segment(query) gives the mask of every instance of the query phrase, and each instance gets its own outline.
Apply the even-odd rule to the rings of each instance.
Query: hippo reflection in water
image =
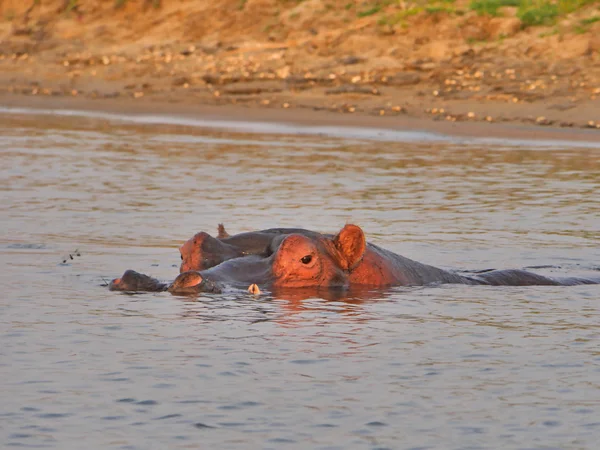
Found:
[[[124,277],[111,282],[111,290],[139,290],[139,286],[148,286],[150,290],[168,290],[174,293],[187,292],[217,292],[223,285],[247,289],[253,283],[263,288],[348,288],[354,286],[414,286],[449,283],[476,285],[502,285],[511,286],[599,284],[600,280],[581,278],[551,278],[523,270],[494,270],[469,276],[441,269],[414,261],[366,242],[363,231],[359,226],[348,224],[335,236],[299,229],[274,229],[231,236],[221,233],[218,239],[201,232],[181,247],[183,272],[168,287],[151,278],[142,284],[135,278],[135,289],[131,289]],[[200,244],[192,245],[195,238],[200,235]],[[219,253],[221,243],[226,251]],[[206,257],[207,248],[211,253]]]

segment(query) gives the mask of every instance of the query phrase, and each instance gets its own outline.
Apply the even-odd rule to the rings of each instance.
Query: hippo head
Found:
[[[354,225],[347,225],[333,238],[318,234],[311,235],[291,234],[283,236],[270,256],[251,255],[229,259],[207,270],[182,272],[168,289],[172,292],[191,291],[197,292],[214,291],[216,286],[229,285],[239,287],[246,287],[254,283],[260,286],[269,286],[281,288],[347,287],[351,271],[361,262],[366,250],[365,236],[361,228]],[[185,257],[182,269],[188,267]],[[188,241],[182,248],[182,257],[185,250]]]
[[[273,286],[280,287],[340,287],[347,286],[348,282],[349,272],[361,262],[366,249],[366,242],[364,234],[361,228],[355,225],[348,224],[333,238],[292,234],[284,238],[276,252],[272,256],[272,272]]]
[[[142,274],[133,270],[127,270],[121,277],[112,280],[109,285],[109,289],[115,291],[144,291],[157,292],[166,290],[167,285],[154,278],[144,274]]]
[[[167,290],[173,294],[182,295],[195,294],[201,292],[205,292],[220,293],[221,291],[219,287],[214,283],[204,279],[199,272],[193,271],[187,271],[182,273],[169,285]]]
[[[211,236],[205,232],[200,232],[184,243],[180,248],[181,260],[180,273],[191,271],[197,271],[204,270],[217,265],[226,260],[240,256],[242,254],[230,246]]]

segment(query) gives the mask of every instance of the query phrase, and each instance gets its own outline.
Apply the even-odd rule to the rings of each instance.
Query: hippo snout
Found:
[[[167,288],[166,284],[162,283],[158,280],[147,275],[139,273],[133,270],[126,270],[120,278],[113,279],[109,284],[109,289],[115,291],[143,291],[156,292],[163,291]]]
[[[112,280],[111,281],[109,284],[109,290],[121,290],[120,287],[122,283],[122,282],[121,278],[116,278]]]
[[[173,294],[190,294],[202,292],[208,292],[219,293],[221,291],[215,283],[208,280],[204,279],[200,273],[195,271],[187,271],[179,275],[168,288],[167,290]]]

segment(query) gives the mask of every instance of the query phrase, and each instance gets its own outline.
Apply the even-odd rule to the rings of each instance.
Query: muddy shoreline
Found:
[[[182,102],[175,103],[149,99],[90,99],[82,97],[67,97],[8,95],[0,95],[0,118],[7,114],[17,114],[21,111],[31,114],[41,113],[46,114],[55,110],[58,115],[76,116],[90,114],[113,114],[115,119],[128,117],[137,118],[142,124],[145,118],[153,118],[147,122],[167,123],[170,117],[184,126],[187,120],[194,126],[200,126],[220,128],[228,126],[215,124],[230,123],[235,131],[234,123],[245,123],[244,131],[255,130],[262,133],[266,124],[272,125],[270,129],[279,132],[277,126],[316,127],[339,127],[339,136],[357,129],[365,130],[365,139],[390,131],[422,133],[440,137],[505,139],[510,140],[561,141],[600,143],[600,133],[591,129],[583,129],[544,127],[520,124],[434,121],[429,119],[404,116],[388,117],[376,117],[359,113],[353,114],[342,114],[325,111],[317,111],[307,108],[292,108],[282,109],[259,107],[248,105],[207,105]],[[379,140],[395,140],[383,136]],[[198,125],[192,121],[205,121]]]

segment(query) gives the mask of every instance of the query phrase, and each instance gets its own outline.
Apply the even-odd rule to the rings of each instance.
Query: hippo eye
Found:
[[[312,255],[307,255],[300,259],[303,264],[309,264],[312,260]]]
[[[180,255],[181,260],[183,261],[183,257],[184,256]]]

